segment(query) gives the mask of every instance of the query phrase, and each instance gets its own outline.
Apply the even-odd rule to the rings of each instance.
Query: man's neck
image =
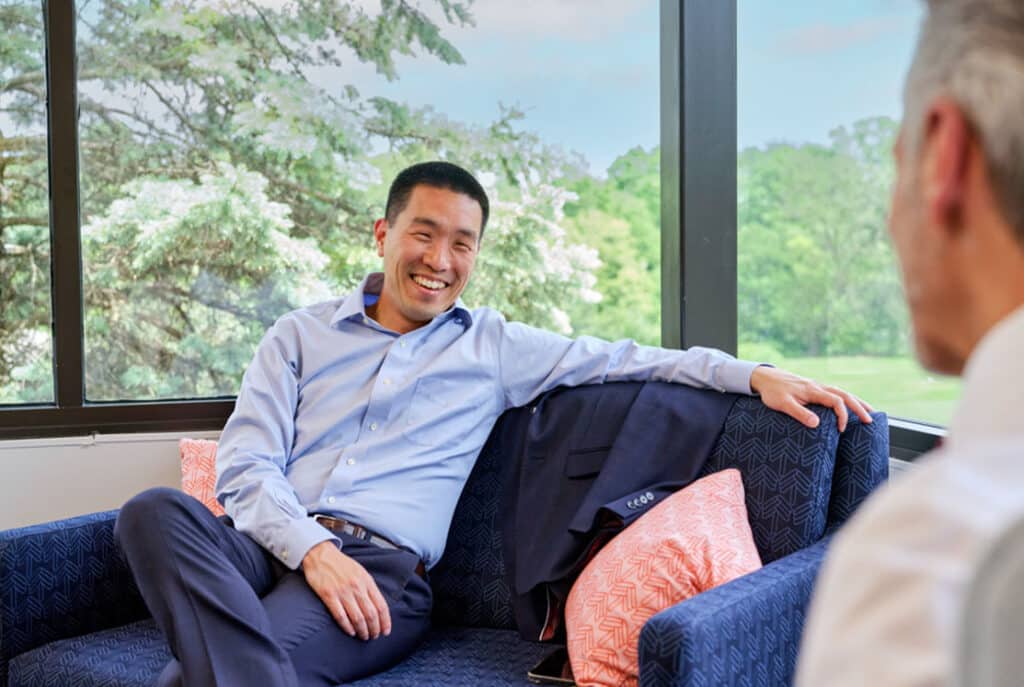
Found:
[[[416,323],[391,310],[383,291],[376,303],[365,307],[365,313],[383,327],[402,334],[406,334],[427,324],[427,322]]]

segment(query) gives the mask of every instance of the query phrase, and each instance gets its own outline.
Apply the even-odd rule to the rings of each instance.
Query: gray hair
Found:
[[[927,0],[928,14],[923,24],[916,54],[907,78],[904,94],[904,135],[911,154],[920,152],[927,109],[936,97],[944,95],[958,102],[982,142],[997,202],[1020,242],[1024,244],[1024,0]]]

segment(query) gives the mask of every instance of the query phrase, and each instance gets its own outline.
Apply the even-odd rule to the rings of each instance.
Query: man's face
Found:
[[[955,259],[951,260],[947,234],[935,225],[939,218],[929,208],[928,174],[929,142],[923,142],[924,151],[918,153],[907,148],[902,131],[894,149],[897,170],[892,196],[889,228],[901,265],[906,299],[910,310],[917,356],[926,368],[945,374],[959,374],[965,361],[957,346],[958,322],[963,309],[963,293]]]
[[[482,210],[477,201],[467,195],[420,184],[412,190],[407,204],[391,226],[383,218],[375,224],[374,231],[378,246],[378,254],[383,257],[385,275],[380,307],[387,309],[389,316],[396,317],[398,327],[407,331],[420,326],[451,307],[467,285],[479,250]]]

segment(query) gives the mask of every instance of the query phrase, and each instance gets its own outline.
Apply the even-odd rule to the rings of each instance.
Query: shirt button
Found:
[[[355,465],[356,461],[354,458],[350,458],[346,461],[348,465]],[[332,496],[332,500],[333,502],[333,498]]]
[[[373,422],[375,423],[371,423],[370,427],[371,431],[375,431],[376,430],[378,426],[377,423]]]
[[[390,378],[387,378],[383,380],[383,384],[386,385],[390,385],[391,383],[391,382]]]
[[[282,559],[287,559],[288,557],[288,552],[287,550],[283,550],[281,554]]]
[[[401,341],[399,346],[403,348],[406,347],[406,343],[405,341]]]
[[[336,499],[334,496],[330,496],[331,497],[328,497],[327,501],[332,504],[335,503]],[[351,463],[351,458],[349,462]]]

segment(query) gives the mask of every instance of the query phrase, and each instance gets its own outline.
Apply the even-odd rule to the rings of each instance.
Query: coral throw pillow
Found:
[[[224,510],[215,497],[215,481],[216,477],[215,464],[217,445],[217,441],[183,438],[179,442],[182,478],[182,490],[200,501],[217,516],[224,514]]]
[[[571,589],[565,609],[569,656],[577,684],[622,687],[638,684],[638,641],[643,624],[654,614],[706,590],[762,567],[749,525],[740,471],[731,468],[705,477],[665,499],[614,538],[590,561]]]

